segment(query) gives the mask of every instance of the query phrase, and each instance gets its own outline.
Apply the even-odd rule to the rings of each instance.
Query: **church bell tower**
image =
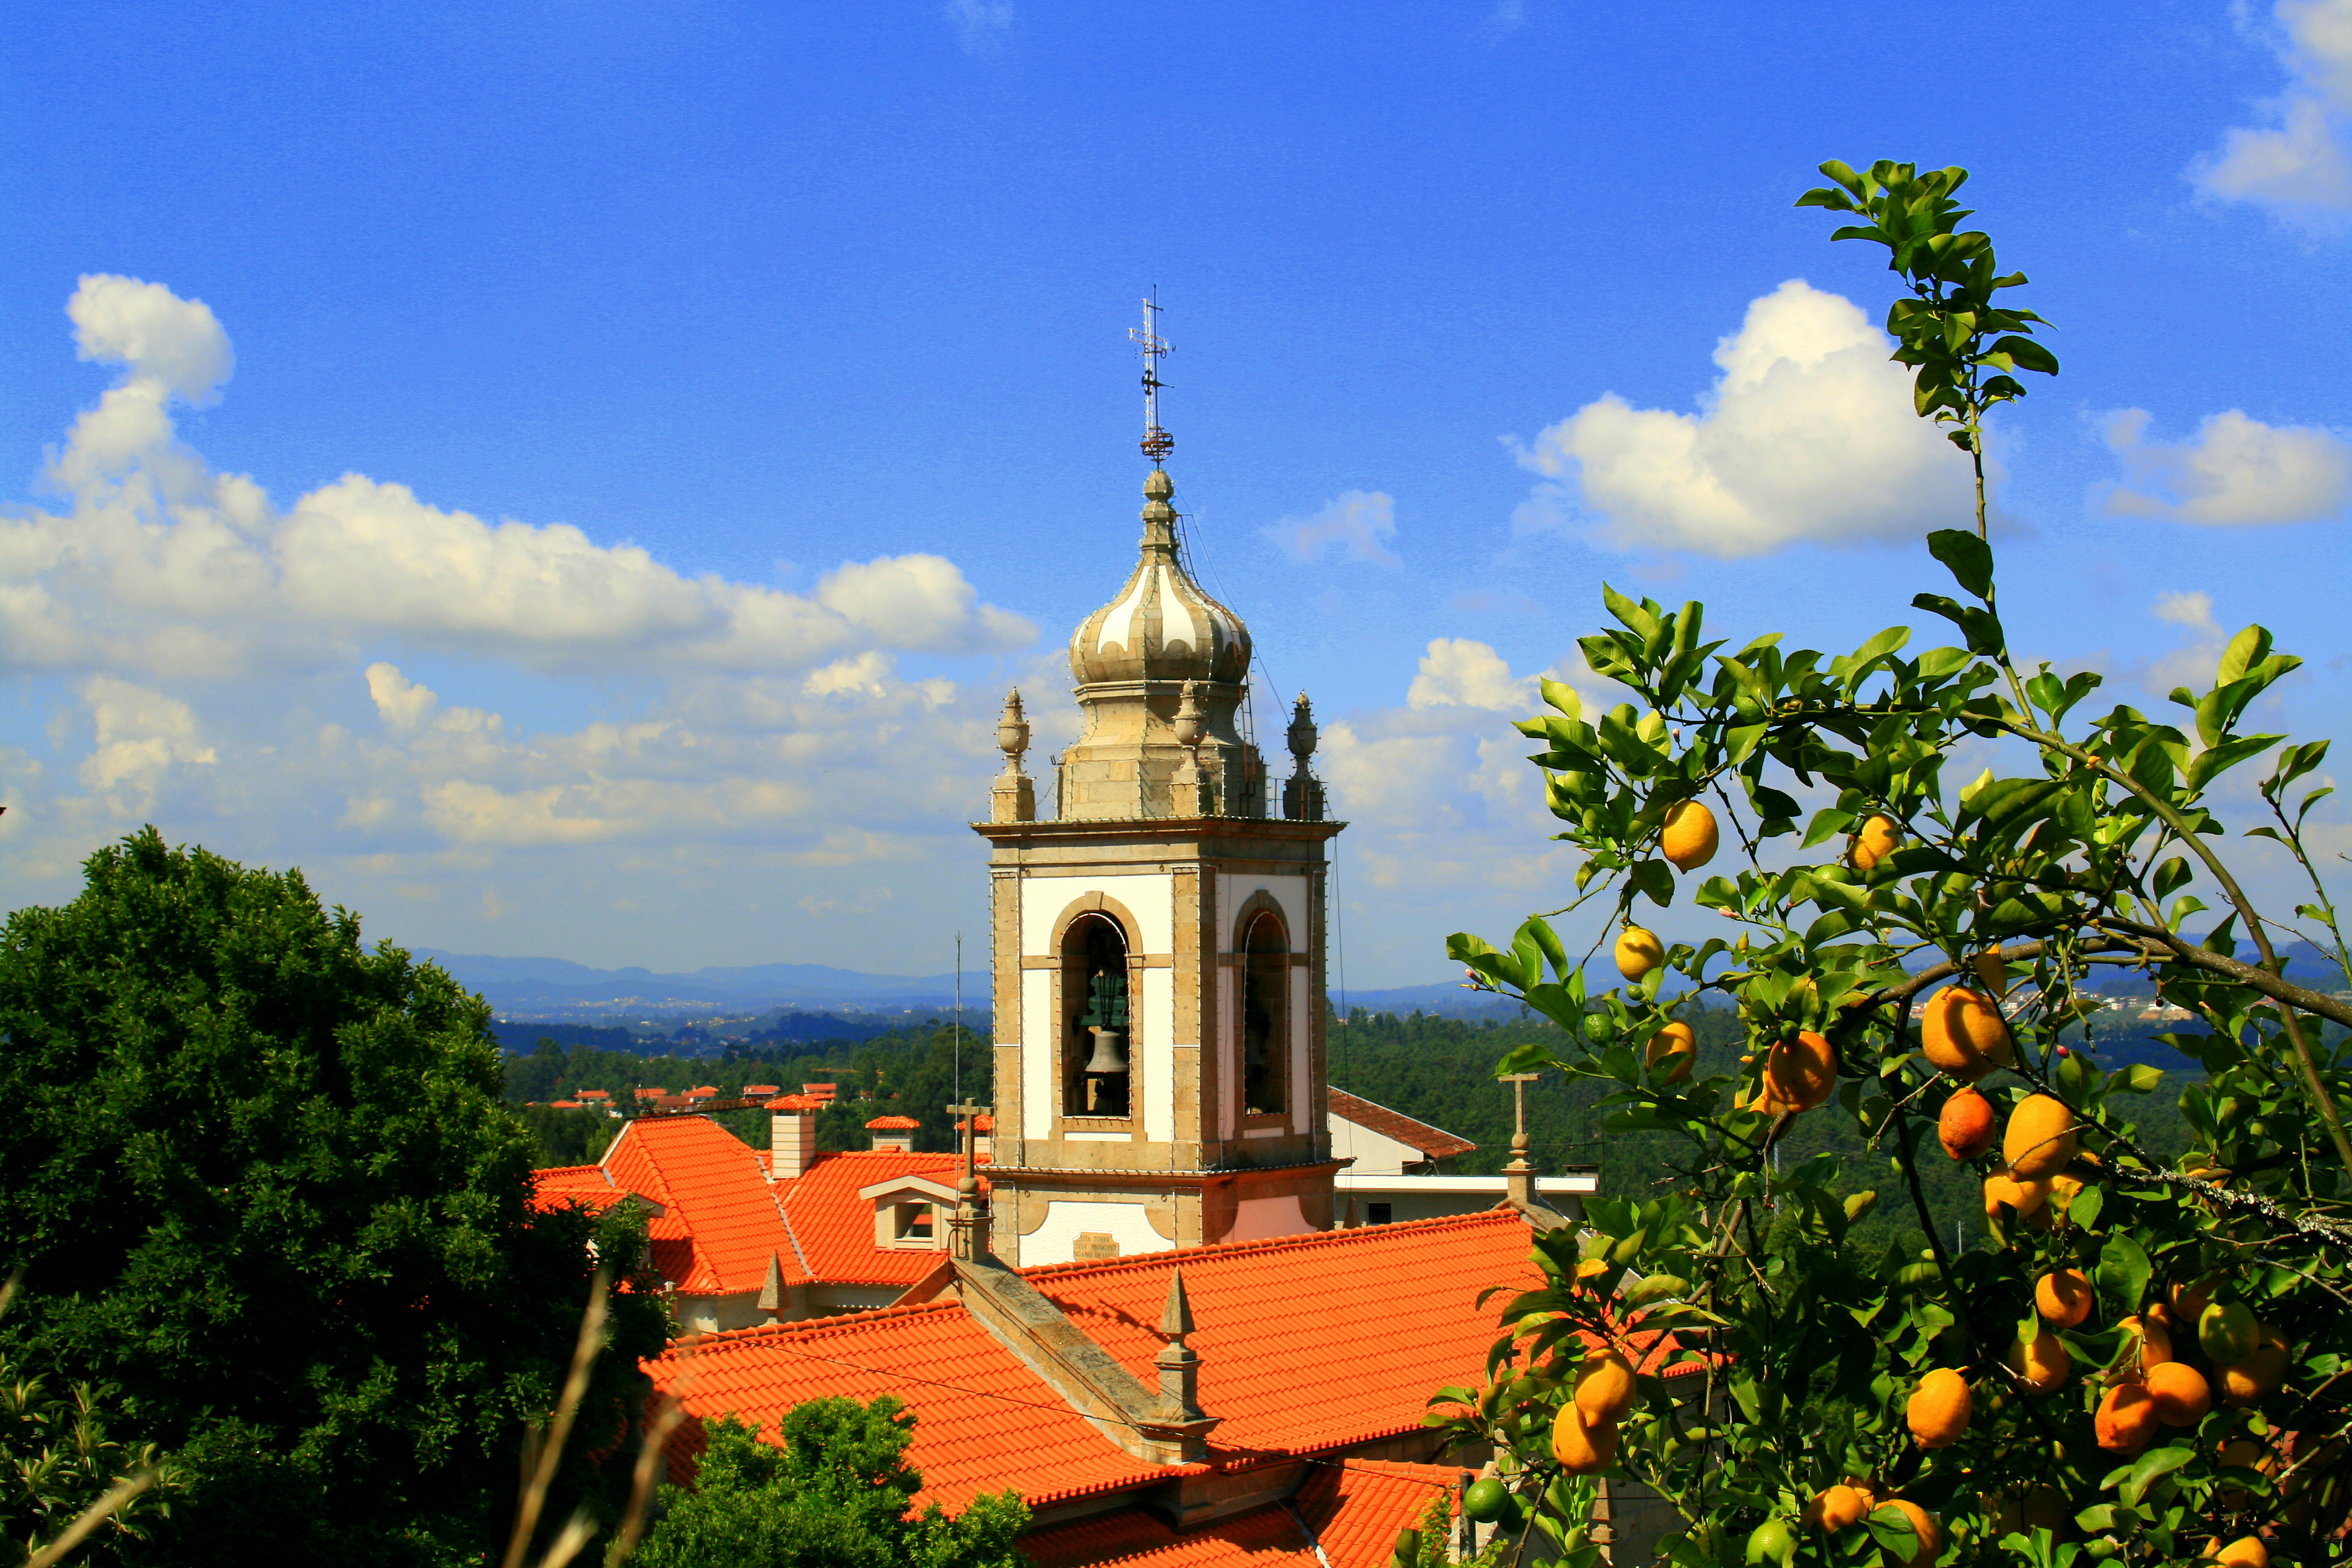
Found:
[[[1166,352],[1147,301],[1144,329],[1147,477],[1139,563],[1117,595],[1079,626],[1069,651],[1085,731],[1042,781],[1024,770],[1029,731],[1017,691],[1009,698],[998,734],[1007,763],[992,793],[991,820],[973,826],[990,843],[996,1089],[990,1233],[998,1258],[1026,1266],[1329,1229],[1335,1216],[1328,1129],[1325,1022],[1327,844],[1344,825],[1323,820],[1322,787],[1307,772],[1316,728],[1301,694],[1286,733],[1295,765],[1271,816],[1265,764],[1237,726],[1252,652],[1246,626],[1192,578],[1177,537],[1172,482],[1163,464],[1174,443],[1157,422],[1158,362]]]

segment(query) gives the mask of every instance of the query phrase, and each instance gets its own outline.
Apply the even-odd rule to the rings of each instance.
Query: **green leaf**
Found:
[[[2138,1458],[2118,1492],[2124,1506],[2137,1507],[2148,1488],[2158,1480],[2198,1458],[2196,1448],[2189,1447],[2168,1447],[2150,1449]]]
[[[2060,366],[2057,358],[2046,346],[2029,337],[2019,335],[2009,335],[1998,339],[1991,346],[1991,353],[2006,355],[2017,368],[2053,375],[2059,374]]]
[[[2202,789],[2209,781],[2239,763],[2267,750],[2284,737],[2274,734],[2231,738],[2200,753],[2189,766],[2186,782],[2192,790]]]
[[[2145,1250],[2132,1236],[2120,1233],[2110,1237],[2104,1246],[2094,1275],[2095,1286],[2116,1303],[2118,1315],[2126,1315],[2139,1311],[2153,1268]]]
[[[1635,889],[1662,908],[1670,906],[1674,896],[1675,880],[1672,869],[1664,859],[1648,858],[1635,864],[1627,873],[1628,880]]]
[[[1545,702],[1572,721],[1581,717],[1581,698],[1572,686],[1545,677],[1540,679],[1540,693]]]
[[[1927,537],[1928,549],[1935,558],[1945,564],[1963,589],[1981,600],[1987,597],[1992,586],[1993,563],[1990,547],[1972,531],[1948,529],[1934,531]]]
[[[2257,624],[2248,626],[2234,636],[2225,649],[2219,666],[2216,684],[2227,684],[2245,675],[2251,668],[2267,657],[2272,645],[2272,634],[2264,627]]]

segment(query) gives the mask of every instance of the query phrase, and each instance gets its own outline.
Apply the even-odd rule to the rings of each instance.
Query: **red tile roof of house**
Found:
[[[809,1278],[826,1282],[910,1286],[934,1268],[945,1253],[940,1250],[877,1247],[875,1241],[873,1201],[858,1197],[861,1190],[885,1181],[916,1175],[951,1188],[960,1177],[960,1157],[945,1153],[908,1153],[884,1151],[822,1153],[798,1180],[778,1184],[777,1192]]]
[[[1026,1279],[1148,1387],[1156,1386],[1157,1331],[1171,1271],[1181,1259],[1197,1327],[1188,1341],[1201,1355],[1199,1403],[1223,1422],[1209,1437],[1214,1463],[1246,1466],[1418,1432],[1428,1395],[1443,1384],[1478,1383],[1498,1322],[1475,1299],[1488,1286],[1531,1288],[1539,1277],[1528,1259],[1529,1226],[1515,1211],[1500,1211],[1023,1271]],[[1034,1504],[1181,1474],[1136,1461],[1092,1429],[952,1300],[845,1318],[690,1338],[646,1365],[660,1388],[675,1390],[698,1416],[732,1411],[772,1428],[791,1405],[824,1394],[900,1396],[918,1415],[908,1458],[945,1507],[959,1509],[975,1491],[1013,1488]],[[899,1254],[936,1264],[938,1254]]]
[[[574,1098],[583,1100],[606,1101],[611,1098],[609,1091],[598,1089],[583,1089],[577,1091]]]
[[[772,1098],[778,1095],[781,1089],[777,1085],[753,1085],[746,1084],[741,1090],[744,1098]]]
[[[583,1102],[575,1099],[567,1099],[549,1102],[549,1108],[557,1109],[582,1109]]]
[[[1470,1152],[1477,1147],[1476,1143],[1333,1087],[1328,1090],[1330,1113],[1418,1151],[1428,1160],[1440,1160]]]
[[[819,1110],[824,1102],[807,1095],[789,1095],[771,1100],[764,1108],[773,1111],[806,1111]]]
[[[714,1085],[697,1086],[687,1092],[693,1097],[716,1098],[720,1092],[718,1087]]]
[[[1122,1452],[1037,1382],[1034,1373],[954,1301],[686,1339],[645,1365],[659,1390],[678,1399],[693,1415],[709,1418],[732,1412],[772,1433],[791,1405],[836,1394],[868,1402],[884,1394],[898,1395],[919,1412],[907,1458],[924,1477],[922,1498],[959,1512],[976,1493],[1014,1488],[1034,1506],[1160,1479],[1171,1472]],[[700,1436],[691,1422],[680,1434],[695,1434],[671,1450],[671,1479],[686,1484]]]
[[[871,1120],[864,1124],[869,1130],[893,1130],[910,1131],[919,1129],[921,1124],[918,1120],[890,1113]]]
[[[648,1225],[655,1266],[682,1294],[730,1294],[762,1288],[772,1255],[781,1257],[789,1279],[795,1278],[795,1253],[761,1163],[740,1140],[705,1116],[681,1116],[632,1120],[604,1155],[604,1167],[619,1184],[644,1192],[664,1205],[667,1213]]]
[[[1157,1385],[1154,1360],[1163,1342],[1155,1329],[1180,1258],[1198,1330],[1187,1341],[1202,1358],[1198,1397],[1204,1410],[1223,1419],[1210,1441],[1218,1447],[1293,1455],[1420,1429],[1427,1398],[1439,1385],[1481,1382],[1486,1352],[1498,1333],[1497,1301],[1481,1310],[1476,1297],[1490,1286],[1538,1289],[1541,1277],[1529,1259],[1529,1226],[1514,1210],[1498,1211],[1022,1271],[1029,1282],[1147,1386]]]
[[[821,1101],[831,1101],[836,1098],[837,1087],[835,1083],[804,1083],[802,1088],[803,1093]]]
[[[580,1206],[598,1215],[631,1196],[645,1197],[615,1183],[601,1164],[541,1169],[532,1173],[531,1207],[546,1213],[565,1206]],[[656,1200],[647,1204],[649,1211],[659,1211],[666,1206]]]
[[[658,1087],[637,1087],[633,1092],[635,1099],[642,1100],[656,1099],[667,1093],[666,1088]]]
[[[1091,1564],[1133,1563],[1139,1568],[1269,1568],[1285,1560],[1304,1568],[1384,1568],[1400,1531],[1415,1526],[1434,1498],[1448,1495],[1459,1472],[1453,1468],[1349,1459],[1315,1464],[1288,1506],[1271,1505],[1181,1531],[1143,1508],[1131,1508],[1091,1516],[1025,1535],[1020,1552],[1038,1568],[1076,1568]]]

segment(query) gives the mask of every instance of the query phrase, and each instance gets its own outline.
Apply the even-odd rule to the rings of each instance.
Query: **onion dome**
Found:
[[[1140,561],[1118,595],[1084,621],[1069,646],[1073,673],[1081,687],[1104,682],[1192,679],[1237,685],[1246,678],[1250,656],[1249,634],[1240,618],[1205,593],[1188,574],[1174,543],[1173,483],[1164,469],[1156,468],[1146,481]]]

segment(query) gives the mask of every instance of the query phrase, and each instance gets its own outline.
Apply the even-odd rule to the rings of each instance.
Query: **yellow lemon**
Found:
[[[1661,854],[1680,870],[1690,871],[1706,864],[1716,853],[1720,839],[1717,824],[1709,808],[1700,801],[1687,800],[1675,804],[1665,815],[1661,842]]]
[[[1637,984],[1664,962],[1664,949],[1661,941],[1654,932],[1638,926],[1629,926],[1621,934],[1614,946],[1614,960],[1622,976],[1629,982]]]

